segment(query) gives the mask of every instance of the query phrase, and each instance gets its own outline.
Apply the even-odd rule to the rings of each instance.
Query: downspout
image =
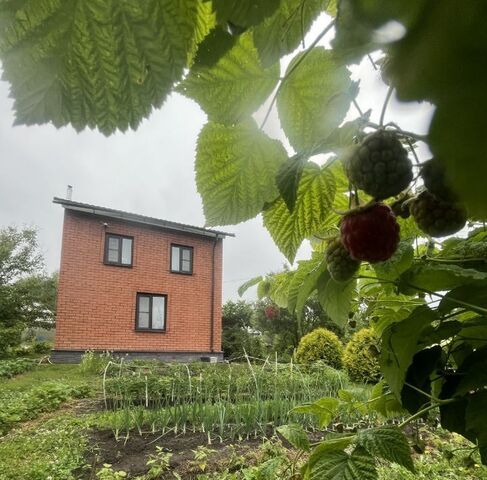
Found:
[[[217,244],[219,239],[219,235],[217,233],[213,244],[212,255],[212,263],[211,286],[211,302],[210,325],[210,352],[214,354],[214,318],[215,296],[215,253]]]

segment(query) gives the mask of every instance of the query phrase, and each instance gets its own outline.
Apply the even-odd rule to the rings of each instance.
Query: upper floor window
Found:
[[[132,266],[133,250],[133,238],[131,237],[113,234],[106,234],[105,245],[105,262],[106,264],[130,267]]]
[[[172,244],[171,247],[171,272],[189,274],[193,274],[193,247],[177,245]]]

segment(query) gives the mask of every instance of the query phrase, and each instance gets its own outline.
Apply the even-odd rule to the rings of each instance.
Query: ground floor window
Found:
[[[164,331],[166,327],[167,295],[155,294],[138,293],[136,303],[136,330],[151,331]]]

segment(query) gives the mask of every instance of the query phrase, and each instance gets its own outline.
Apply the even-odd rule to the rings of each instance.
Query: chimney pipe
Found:
[[[67,188],[67,190],[66,199],[71,201],[72,199],[72,195],[73,189],[72,185],[68,185]]]

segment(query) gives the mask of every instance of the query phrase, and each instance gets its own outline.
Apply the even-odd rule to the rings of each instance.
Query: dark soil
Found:
[[[209,455],[208,463],[205,469],[206,473],[224,470],[227,467],[230,471],[242,465],[251,466],[257,462],[257,447],[263,443],[263,438],[245,440],[237,443],[218,439],[212,439],[212,443],[208,444],[208,435],[201,433],[178,435],[171,434],[161,435],[161,433],[140,435],[134,431],[127,439],[125,437],[116,439],[112,430],[92,430],[89,436],[89,443],[92,447],[86,461],[90,467],[89,472],[80,472],[80,478],[87,479],[96,479],[96,472],[105,464],[110,464],[114,470],[122,470],[133,476],[145,474],[148,470],[147,462],[149,455],[156,453],[156,446],[162,447],[165,451],[173,453],[170,462],[171,470],[176,472],[184,479],[192,479],[203,472],[194,461],[194,451],[200,445],[215,451]],[[171,473],[167,478],[174,478]],[[236,461],[237,455],[240,460]]]

